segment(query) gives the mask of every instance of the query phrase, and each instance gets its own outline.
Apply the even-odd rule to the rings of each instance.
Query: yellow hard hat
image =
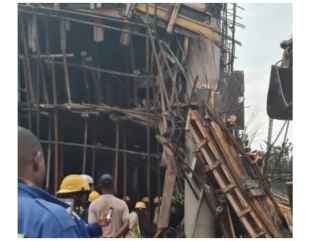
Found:
[[[94,180],[91,176],[86,174],[82,174],[81,176],[86,179],[86,181],[90,184],[88,185],[93,185],[94,184]]]
[[[87,181],[81,175],[77,175],[73,174],[75,175],[69,175],[64,178],[61,183],[59,191],[58,190],[57,194],[71,193],[73,192],[86,191],[90,191],[90,187]]]
[[[147,203],[151,200],[148,199],[150,198],[146,196],[144,197],[143,197],[141,201],[145,203]]]
[[[88,201],[91,202],[92,202],[97,199],[100,195],[98,192],[94,191],[93,191],[89,194]]]
[[[156,196],[153,201],[154,204],[159,204],[161,200],[162,199],[158,196]]]
[[[138,209],[145,209],[146,207],[145,203],[140,201],[136,203],[135,208]]]

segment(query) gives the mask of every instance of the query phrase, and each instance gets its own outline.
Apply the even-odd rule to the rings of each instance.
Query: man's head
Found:
[[[89,185],[91,190],[93,191],[94,189],[94,180],[91,176],[86,174],[82,174],[81,176],[87,181]]]
[[[161,201],[161,197],[160,196],[156,196],[153,201],[154,206],[157,206],[155,207],[160,206]]]
[[[102,194],[112,194],[113,192],[113,183],[112,176],[109,174],[104,174],[99,178],[98,183],[98,185],[99,189]]]
[[[40,143],[37,137],[33,135],[31,131],[22,127],[18,127],[18,178],[39,187],[42,187],[44,183],[45,171],[45,163],[42,148]]]
[[[145,203],[141,201],[140,201],[135,204],[135,208],[134,209],[137,214],[138,214],[139,220],[141,220],[141,224],[143,224],[144,222],[144,224],[148,222],[148,214],[147,207]]]
[[[147,207],[150,207],[150,198],[147,196],[144,197],[140,200],[145,203]]]
[[[75,174],[70,174],[72,175],[67,175],[62,181],[59,189],[57,192],[57,196],[61,198],[67,198],[74,199],[74,202],[75,206],[83,206],[87,204],[88,202],[88,197],[91,190],[89,185],[86,179],[81,175]]]
[[[146,209],[146,204],[144,202],[140,201],[135,204],[135,209],[137,212],[141,212],[141,213],[145,211]]]

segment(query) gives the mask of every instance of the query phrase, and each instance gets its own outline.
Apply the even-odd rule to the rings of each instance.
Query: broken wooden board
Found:
[[[237,238],[235,230],[234,225],[231,214],[231,209],[229,205],[226,205],[224,209],[223,214],[222,214],[219,222],[220,222],[221,227],[223,231],[223,237],[226,238]]]
[[[174,164],[174,157],[173,152],[166,143],[164,146],[163,144],[163,161],[161,161],[165,164],[166,168],[165,174],[163,191],[162,195],[162,199],[159,213],[157,226],[158,230],[162,230],[165,229],[169,227],[170,216],[170,212],[172,197],[174,190],[176,179],[176,170]]]

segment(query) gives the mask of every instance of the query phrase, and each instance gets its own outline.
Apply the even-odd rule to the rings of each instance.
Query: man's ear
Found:
[[[35,155],[34,154],[33,163],[33,167],[34,171],[36,171],[37,172],[40,168],[41,162],[43,161],[42,159],[42,155],[41,151],[37,151]]]

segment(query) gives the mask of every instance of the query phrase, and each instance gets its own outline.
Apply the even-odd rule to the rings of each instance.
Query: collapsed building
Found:
[[[242,8],[234,4],[211,3],[207,4],[107,4],[66,3],[62,4],[18,4],[18,35],[19,87],[18,91],[19,125],[31,129],[39,138],[44,147],[47,164],[46,189],[54,193],[65,175],[75,173],[87,173],[97,178],[104,172],[113,173],[114,190],[118,197],[130,196],[134,201],[146,196],[151,197],[162,196],[156,236],[160,236],[171,225],[170,214],[172,199],[181,204],[182,213],[180,225],[186,237],[290,237],[291,229],[256,165],[248,159],[239,141],[243,129],[244,81],[243,71],[234,71],[235,45],[240,44],[235,38],[235,27],[245,27],[238,22],[237,9]]]

